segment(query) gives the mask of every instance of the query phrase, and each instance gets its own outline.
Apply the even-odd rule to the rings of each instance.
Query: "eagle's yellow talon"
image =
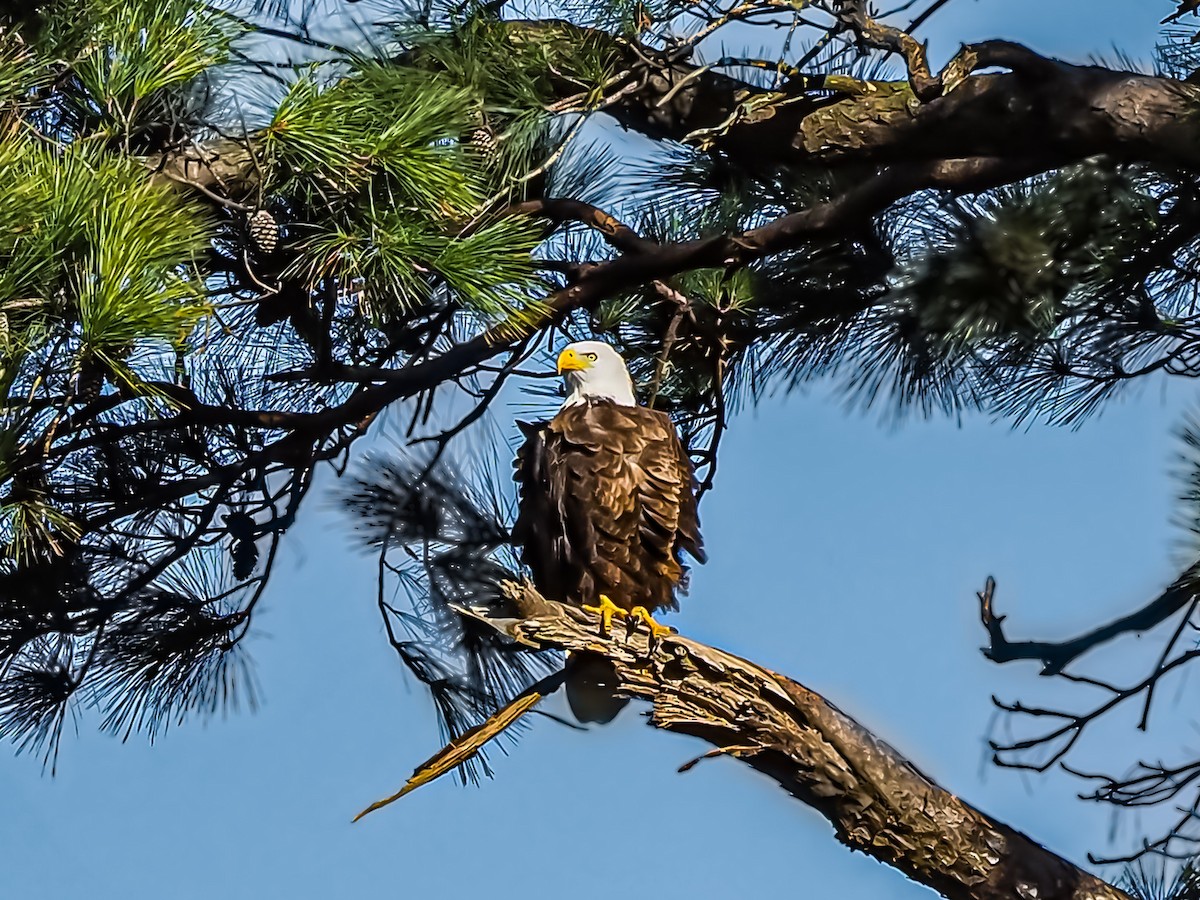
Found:
[[[641,606],[635,607],[627,614],[629,618],[639,620],[645,623],[650,631],[652,638],[659,638],[669,636],[675,633],[673,629],[668,626],[663,625],[654,620],[646,608]]]
[[[608,635],[611,629],[611,625],[613,617],[623,618],[628,615],[626,611],[615,605],[609,597],[602,594],[598,606],[585,606],[581,607],[586,611],[599,614],[601,618],[601,630],[604,635]]]

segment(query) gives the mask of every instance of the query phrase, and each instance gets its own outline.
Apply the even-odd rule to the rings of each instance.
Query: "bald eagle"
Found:
[[[638,405],[626,363],[612,346],[596,340],[572,343],[560,352],[557,365],[568,392],[560,411],[547,422],[519,423],[526,438],[514,464],[519,490],[519,510],[512,536],[539,592],[549,598],[599,611],[606,629],[614,616],[645,620],[655,635],[668,631],[650,617],[655,610],[676,608],[675,594],[685,574],[684,551],[699,562],[706,561],[699,530],[694,469],[669,415]],[[599,656],[575,654],[567,660],[566,691],[573,712],[580,721],[603,722],[611,720],[626,702],[612,696],[610,664]]]

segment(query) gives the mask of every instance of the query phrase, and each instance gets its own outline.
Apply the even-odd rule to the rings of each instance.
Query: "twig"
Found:
[[[556,672],[528,688],[481,724],[467,731],[418,767],[400,790],[388,797],[375,802],[357,814],[352,821],[356,822],[365,816],[398,800],[420,787],[433,781],[475,757],[486,743],[499,736],[563,683],[564,672]]]

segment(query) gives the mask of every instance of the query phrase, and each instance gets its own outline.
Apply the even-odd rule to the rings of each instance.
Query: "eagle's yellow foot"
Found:
[[[599,606],[585,606],[581,607],[586,611],[599,614],[601,618],[601,630],[604,635],[609,635],[613,618],[624,618],[629,614],[623,609],[615,605],[608,596],[601,594]]]
[[[641,606],[635,607],[627,613],[628,618],[640,620],[646,624],[650,631],[652,638],[661,638],[675,634],[674,629],[663,625],[654,620],[646,608]]]

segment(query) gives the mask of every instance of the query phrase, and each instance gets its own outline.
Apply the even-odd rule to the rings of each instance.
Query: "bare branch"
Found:
[[[1197,599],[1197,579],[1200,574],[1200,561],[1186,570],[1160,595],[1138,610],[1072,639],[1059,642],[1037,641],[1009,641],[1002,627],[1006,617],[994,614],[995,581],[989,576],[984,590],[978,593],[981,619],[988,632],[990,643],[981,650],[987,658],[998,663],[1033,659],[1042,661],[1042,674],[1048,676],[1060,674],[1068,664],[1098,646],[1124,634],[1146,631],[1160,624]]]
[[[885,25],[868,15],[866,0],[841,0],[837,5],[839,18],[848,25],[858,37],[861,44],[897,53],[904,59],[913,91],[918,99],[926,101],[940,95],[942,91],[941,81],[931,74],[924,46],[909,34],[897,28]]]

